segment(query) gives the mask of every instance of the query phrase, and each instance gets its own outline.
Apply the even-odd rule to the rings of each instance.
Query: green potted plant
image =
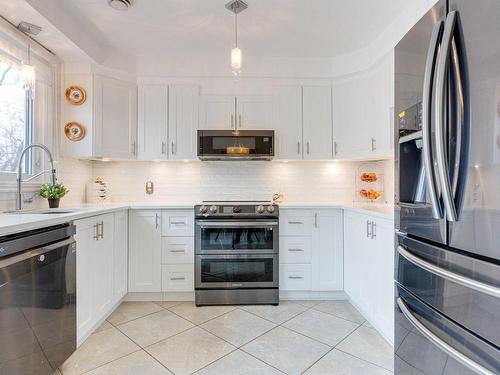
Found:
[[[49,204],[49,208],[58,208],[60,199],[68,193],[67,188],[63,184],[59,183],[54,184],[54,185],[50,183],[46,183],[41,186],[39,193],[40,196],[47,199]]]

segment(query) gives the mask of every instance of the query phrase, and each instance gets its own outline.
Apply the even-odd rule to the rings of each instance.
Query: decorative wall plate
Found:
[[[84,103],[86,99],[86,93],[84,89],[80,86],[76,85],[71,85],[73,86],[70,86],[66,89],[65,94],[66,99],[70,104],[75,105],[80,105]]]
[[[69,122],[67,122],[64,127],[64,131],[65,135],[69,140],[74,141],[79,141],[85,137],[85,127],[77,122],[73,121]]]

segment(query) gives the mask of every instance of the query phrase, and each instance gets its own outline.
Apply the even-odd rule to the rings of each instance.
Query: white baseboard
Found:
[[[326,291],[322,292],[314,291],[280,291],[279,296],[280,294],[280,300],[344,300],[349,299],[344,291]]]
[[[125,298],[125,301],[138,301],[142,302],[151,301],[194,301],[194,291],[192,292],[150,292],[152,293],[144,292],[140,292],[128,293]]]

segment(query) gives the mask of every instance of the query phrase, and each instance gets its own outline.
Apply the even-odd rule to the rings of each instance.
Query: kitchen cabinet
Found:
[[[162,216],[160,210],[131,210],[129,214],[130,225],[129,236],[129,278],[128,282],[129,286],[129,292],[161,292],[161,228]]]
[[[168,131],[168,85],[146,84],[141,84],[138,88],[138,159],[145,160],[154,160],[167,159]]]
[[[127,293],[128,287],[128,229],[129,231],[128,223],[128,210],[119,211],[114,213],[114,241],[113,245],[114,253],[114,275],[113,285],[114,301],[118,301],[124,297]]]
[[[314,211],[314,224],[312,234],[312,258],[311,262],[312,268],[312,273],[311,288],[315,291],[343,290],[343,212],[339,209],[322,209]]]
[[[287,291],[338,291],[343,289],[343,218],[341,209],[307,209],[281,208],[280,213],[280,290]]]
[[[195,85],[171,85],[169,93],[168,129],[169,149],[169,154],[168,158],[172,160],[195,159],[197,154],[197,140],[198,118],[199,96],[199,86]]]
[[[332,103],[331,86],[303,86],[303,93],[302,115],[303,121],[303,137],[304,147],[303,156],[305,160],[324,160],[331,159],[333,155]]]
[[[94,130],[93,134],[94,148],[93,156],[98,157],[130,159],[134,159],[137,155],[137,84],[100,75],[94,75]]]
[[[333,92],[334,114],[334,158],[353,158],[360,159],[392,156],[393,144],[393,131],[394,83],[394,67],[393,52],[366,71],[361,72],[350,77],[341,79],[334,84]]]
[[[202,95],[200,102],[199,116],[200,120],[200,129],[225,130],[237,129],[244,130],[268,130],[272,129],[272,96],[268,95],[242,95],[238,96],[226,95]]]
[[[194,210],[192,209],[187,210],[183,209],[179,210],[167,210],[162,210],[162,236],[194,236]]]
[[[116,241],[118,235],[126,235],[122,230],[127,230],[123,225],[122,215],[126,215],[126,210],[117,214],[118,219],[115,223],[115,215],[110,213],[75,221],[76,229],[75,239],[77,243],[77,335],[79,344],[111,313],[115,305],[119,302],[126,292],[123,283],[126,279],[126,271],[124,261],[126,265],[126,254],[127,248],[123,241]],[[125,255],[125,261],[119,258]],[[120,228],[117,232],[116,223]]]
[[[393,342],[393,326],[394,313],[393,306],[394,300],[393,285],[394,263],[394,230],[393,221],[355,212],[346,211],[344,215],[345,219],[344,228],[344,289],[352,302],[377,330],[381,332],[389,341]]]
[[[275,131],[275,159],[298,160],[302,160],[303,150],[302,127],[302,90],[301,86],[273,86],[273,125],[272,127]]]

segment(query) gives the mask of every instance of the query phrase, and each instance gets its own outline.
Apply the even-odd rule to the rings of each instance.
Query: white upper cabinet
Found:
[[[391,156],[393,147],[392,137],[393,127],[394,87],[394,69],[393,54],[391,53],[368,70],[348,78],[340,80],[334,84],[334,149],[334,157],[339,158],[355,158],[359,159]]]
[[[94,75],[94,151],[92,156],[99,157],[128,159],[132,159],[136,157],[137,145],[137,84],[99,75]]]
[[[301,160],[303,152],[302,131],[302,88],[299,86],[275,86],[273,89],[273,122],[272,127],[275,131],[275,157],[278,159]]]
[[[242,95],[238,96],[226,95],[202,95],[200,103],[200,129],[223,130],[239,129],[244,130],[268,130],[272,129],[272,96],[268,95]]]
[[[199,93],[199,85],[171,85],[169,93],[168,129],[169,143],[169,159],[173,160],[196,159],[196,152],[198,121]]]
[[[139,86],[138,91],[138,158],[142,160],[167,159],[168,131],[168,121],[167,117],[168,109],[168,85],[145,84]]]
[[[199,117],[200,123],[200,129],[222,130],[225,129],[234,129],[235,123],[235,97],[231,95],[202,95],[200,101]]]
[[[330,86],[305,86],[303,89],[303,104],[302,106],[303,112],[302,116],[303,120],[303,138],[304,146],[303,157],[307,160],[318,160],[331,159],[333,150],[332,125],[332,99]]]
[[[236,97],[237,123],[238,129],[245,130],[268,130],[272,129],[272,96],[264,95],[241,95]]]

